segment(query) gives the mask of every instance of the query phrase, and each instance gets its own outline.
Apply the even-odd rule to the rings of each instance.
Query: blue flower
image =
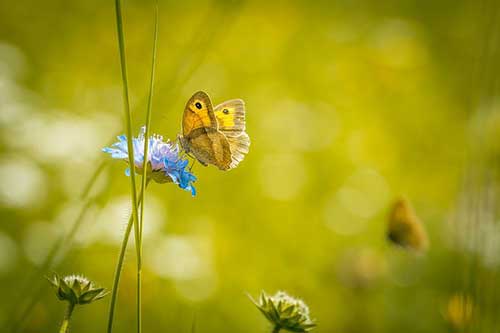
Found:
[[[188,164],[188,159],[183,159],[179,156],[180,150],[179,146],[168,141],[164,142],[162,136],[156,135],[152,135],[149,140],[148,159],[148,167],[147,176],[159,183],[173,182],[181,188],[191,192],[194,197],[197,193],[192,183],[197,179],[189,170],[185,170]],[[144,158],[144,139],[145,127],[142,127],[139,136],[132,139],[134,150],[134,165],[136,173],[142,174],[142,170]],[[120,135],[117,142],[110,147],[102,148],[103,152],[110,154],[112,158],[124,160],[128,163],[128,154],[127,137],[124,135]],[[130,176],[130,169],[126,168],[125,175]]]

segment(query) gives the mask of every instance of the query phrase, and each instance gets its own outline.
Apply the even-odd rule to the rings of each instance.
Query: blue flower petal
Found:
[[[181,150],[178,144],[173,144],[169,142],[164,142],[162,136],[152,135],[149,140],[148,162],[150,163],[152,171],[162,171],[171,178],[173,182],[186,191],[190,191],[194,197],[196,194],[196,190],[192,183],[198,179],[189,171],[185,169],[190,162],[186,159],[182,159],[179,155]],[[104,152],[110,154],[113,159],[120,159],[128,162],[128,151],[127,138],[124,134],[117,137],[118,141],[112,144],[111,147],[106,147],[101,150]],[[132,139],[134,154],[134,170],[141,174],[144,158],[144,139],[145,127],[142,127],[139,136]],[[125,170],[125,175],[130,176],[130,167]]]

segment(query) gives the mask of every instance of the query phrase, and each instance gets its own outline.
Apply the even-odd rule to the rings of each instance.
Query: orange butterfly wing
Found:
[[[217,129],[217,123],[211,102],[209,97],[204,91],[199,91],[193,95],[187,103],[183,115],[182,126],[183,136],[188,137],[194,131],[198,129],[209,128]]]

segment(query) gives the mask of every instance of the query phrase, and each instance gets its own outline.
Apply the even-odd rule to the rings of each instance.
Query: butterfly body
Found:
[[[187,103],[184,111],[182,125],[182,135],[179,136],[179,140],[186,153],[191,154],[203,165],[213,164],[222,170],[228,170],[236,167],[243,159],[248,150],[250,143],[249,138],[245,131],[245,115],[244,102],[238,99],[225,102],[213,108],[210,99],[206,93],[201,91],[194,94]]]

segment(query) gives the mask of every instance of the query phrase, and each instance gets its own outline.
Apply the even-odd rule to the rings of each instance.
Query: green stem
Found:
[[[70,302],[69,301],[68,306],[63,321],[60,328],[59,333],[67,333],[69,330],[69,326],[70,320],[75,306],[76,305]]]
[[[272,333],[279,333],[279,332],[281,329],[282,328],[278,325],[276,325],[273,330]]]
[[[126,123],[127,138],[128,159],[130,170],[132,209],[132,215],[131,220],[134,227],[135,242],[137,255],[138,279],[139,288],[138,292],[140,295],[140,268],[142,265],[142,259],[139,224],[138,211],[137,195],[135,173],[135,165],[134,150],[132,136],[132,119],[130,109],[128,83],[125,50],[125,42],[124,37],[121,4],[121,0],[115,0],[115,5],[120,61],[122,78],[124,111]],[[138,332],[140,333],[141,313],[140,296],[137,301],[137,310]],[[112,332],[112,317],[108,325],[108,332]]]
[[[134,220],[132,215],[131,215],[128,222],[122,242],[118,260],[116,267],[113,281],[113,285],[111,295],[110,307],[109,311],[107,332],[111,333],[113,324],[116,301],[118,293],[118,289],[120,281],[123,264],[128,243]],[[142,201],[140,198],[137,204],[141,205]],[[148,186],[149,180],[146,183],[146,187]],[[142,198],[142,192],[139,197]]]
[[[150,131],[152,103],[154,87],[155,72],[157,48],[158,30],[158,1],[156,1],[155,12],[155,27],[153,41],[153,45],[151,69],[149,92],[148,102],[145,126],[146,126],[144,136],[144,152],[141,188],[141,195],[139,199],[144,203],[145,201],[145,191],[148,180],[147,176],[148,168],[149,141]],[[141,314],[142,298],[142,260],[138,260],[137,263],[137,332],[140,333],[142,330],[142,318]],[[142,258],[142,239],[144,220],[144,204],[142,204],[140,208],[139,227],[138,245],[141,258]]]
[[[131,189],[132,211],[132,217],[135,223],[135,229],[136,245],[138,245],[139,236],[138,215],[138,210],[135,172],[135,163],[132,130],[132,119],[130,109],[127,70],[125,52],[125,45],[123,29],[123,25],[121,11],[121,0],[115,0],[116,18],[120,60],[123,86],[123,95],[124,111],[126,123],[127,138],[128,159],[130,170]],[[137,247],[138,260],[141,261],[139,247]]]
[[[153,96],[155,75],[156,61],[157,48],[158,26],[158,1],[156,1],[155,14],[155,28],[153,42],[153,47],[151,69],[149,91],[148,101],[145,126],[146,126],[144,137],[144,157],[142,173],[142,183],[141,185],[142,195],[145,196],[145,190],[147,179],[147,174],[148,168],[147,168],[149,149],[149,143],[152,103]],[[140,240],[142,241],[143,220],[144,206],[142,206],[140,212]]]

